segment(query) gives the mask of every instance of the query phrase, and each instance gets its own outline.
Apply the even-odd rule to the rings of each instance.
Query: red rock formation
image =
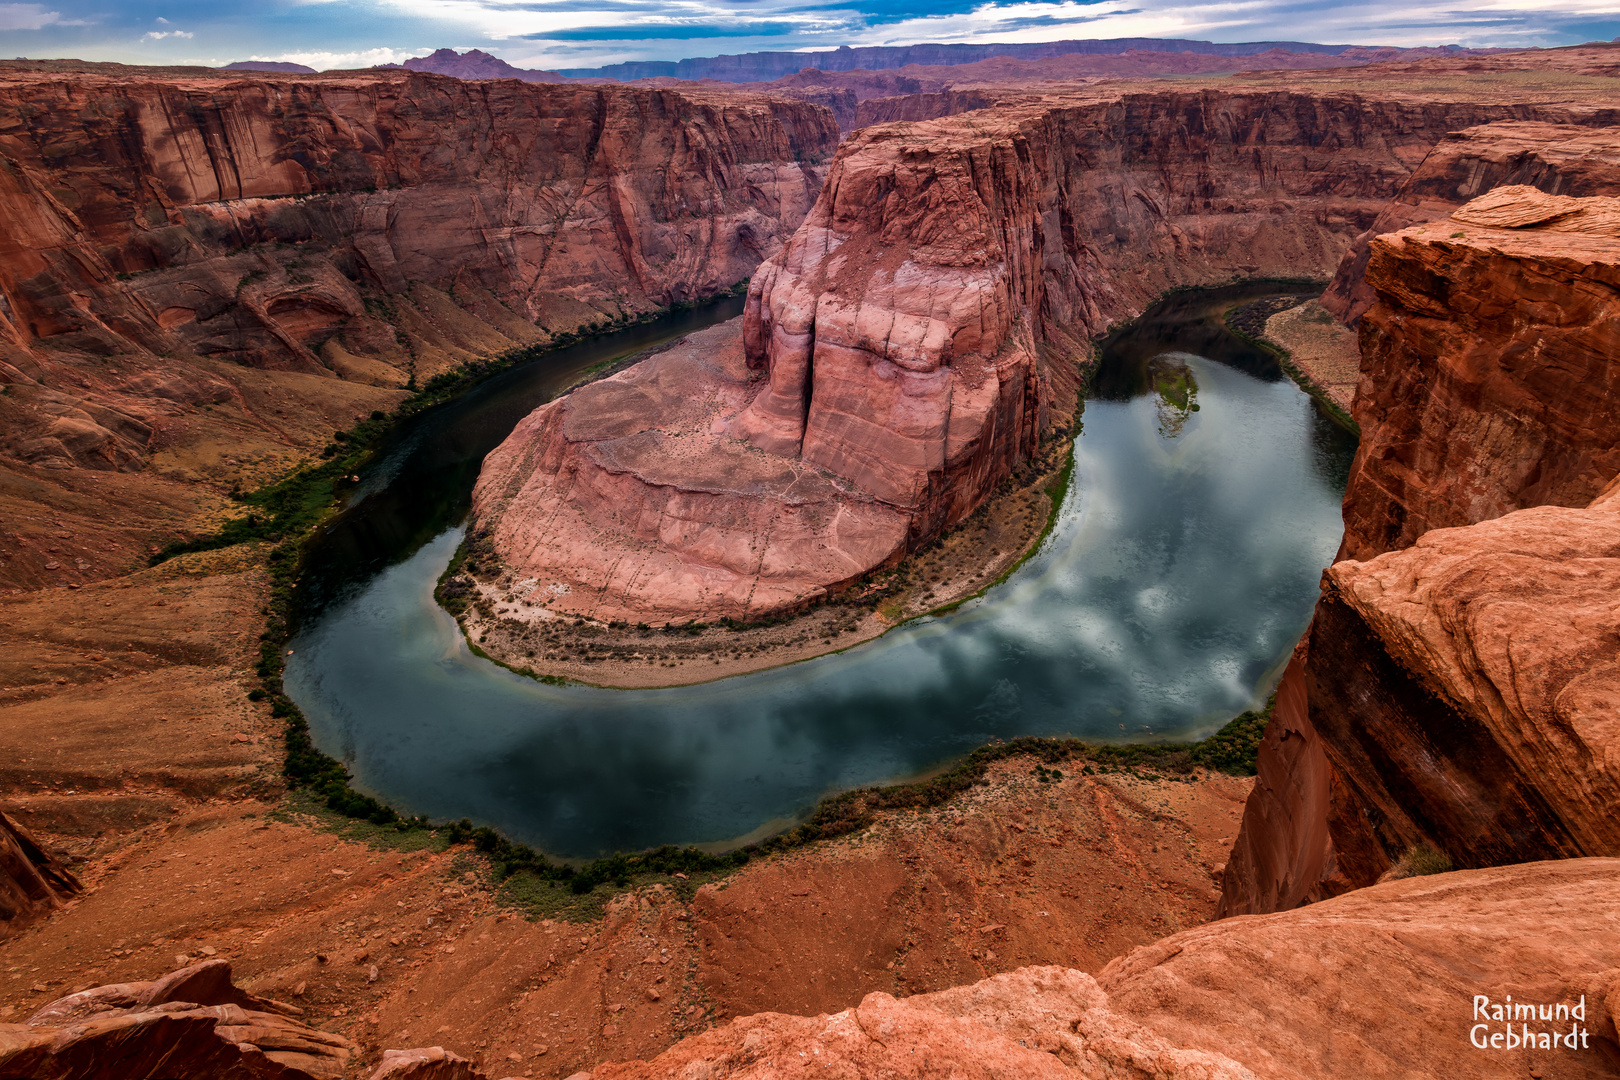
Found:
[[[881,991],[867,995],[859,1006],[831,1016],[798,1017],[767,1013],[745,1018],[682,1042],[652,1061],[604,1065],[591,1072],[592,1080],[637,1080],[717,1074],[763,1080],[803,1070],[813,1075],[913,1078],[965,1075],[1000,1080],[1138,1077],[1194,1080],[1249,1080],[1255,1074],[1224,1055],[1180,1048],[1110,1008],[1108,998],[1088,974],[1056,967],[1034,967],[996,976],[969,986],[899,1000]]]
[[[27,831],[0,812],[0,938],[4,937],[58,906],[82,888],[76,877],[55,858],[42,849]]]
[[[486,1074],[478,1069],[467,1059],[438,1047],[407,1050],[385,1050],[378,1067],[368,1080],[485,1080]]]
[[[1620,303],[1613,284],[1620,269],[1620,221],[1607,200],[1561,200],[1526,187],[1500,189],[1471,203],[1447,222],[1420,226],[1374,241],[1366,278],[1382,299],[1362,320],[1362,381],[1353,413],[1363,432],[1346,495],[1343,556],[1359,559],[1407,546],[1429,529],[1469,524],[1532,505],[1585,506],[1620,470],[1620,375],[1612,360],[1620,351]],[[1512,201],[1518,217],[1486,214],[1488,207]],[[1478,222],[1523,219],[1525,228],[1490,228]]]
[[[766,375],[764,386],[745,385],[721,363],[696,378],[710,396],[697,423],[668,391],[615,401],[612,440],[636,439],[633,457],[561,419],[574,406],[561,402],[525,424],[488,460],[474,515],[533,602],[606,618],[751,617],[806,602],[915,547],[970,513],[1036,447],[1047,404],[1045,365],[1079,363],[1085,337],[1140,309],[1166,288],[1244,275],[1325,272],[1392,190],[1391,168],[1433,136],[1436,117],[1421,110],[1333,95],[1162,93],[1043,98],[1013,95],[974,117],[862,129],[844,141],[808,221],[751,281],[743,337],[749,364]],[[743,460],[762,478],[791,478],[818,470],[850,486],[837,496],[840,515],[786,513],[775,480],[741,483]],[[659,435],[673,424],[702,435],[704,453]],[[766,533],[778,521],[795,523],[780,544]],[[623,379],[648,386],[669,380],[660,373]]]
[[[871,993],[857,1007],[829,1016],[754,1015],[687,1039],[652,1060],[600,1065],[591,1080],[642,1080],[699,1076],[776,1077],[794,1075],[1146,1078],[1266,1078],[1300,1080],[1350,1076],[1379,1080],[1438,1074],[1463,1080],[1510,1080],[1533,1070],[1547,1080],[1590,1080],[1617,1075],[1620,1052],[1620,939],[1612,933],[1613,894],[1620,885],[1620,860],[1592,859],[1499,868],[1396,881],[1299,910],[1265,917],[1222,921],[1167,937],[1112,961],[1096,978],[1058,967],[1026,968],[955,989],[901,999]],[[1499,1006],[1510,996],[1515,1002],[1566,1008],[1559,1021],[1515,1023],[1539,1032],[1577,1033],[1576,1046],[1540,1052],[1479,1051],[1469,1035],[1504,1035],[1505,1021],[1473,1018],[1477,995]]]
[[[1570,115],[1571,124],[1542,121],[1500,121],[1449,134],[1431,150],[1366,232],[1357,237],[1341,262],[1321,302],[1348,324],[1355,324],[1375,300],[1375,290],[1365,277],[1374,237],[1416,225],[1446,218],[1464,203],[1499,186],[1529,185],[1550,193],[1567,196],[1593,196],[1620,193],[1620,134],[1612,127],[1591,128],[1591,124],[1615,124],[1620,118],[1608,109]]]
[[[829,154],[839,135],[827,112],[768,96],[450,80],[412,73],[378,72],[345,76],[119,81],[92,76],[13,76],[0,85],[0,149],[14,164],[0,176],[0,335],[22,347],[109,353],[182,351],[258,365],[325,371],[315,352],[340,333],[349,351],[365,355],[395,347],[386,294],[404,295],[418,282],[454,291],[460,304],[494,325],[572,325],[713,293],[745,277],[797,225],[816,194],[821,173],[803,160]]]
[[[0,1075],[29,1077],[33,1080],[85,1080],[116,1075],[121,1080],[171,1080],[176,1077],[207,1077],[222,1080],[338,1080],[355,1050],[347,1039],[303,1025],[298,1009],[245,993],[232,985],[229,963],[216,959],[178,971],[154,982],[103,986],[76,993],[45,1006],[21,1025],[0,1024]]]
[[[1537,1072],[1546,1080],[1585,1080],[1620,1075],[1620,1036],[1614,1027],[1620,939],[1611,930],[1620,859],[1583,859],[1502,867],[1396,880],[1286,913],[1214,922],[1141,948],[1111,963],[1097,978],[1113,1009],[1179,1046],[1228,1055],[1264,1077],[1291,1080],[1348,1077],[1382,1080],[1418,1076],[1504,1080]],[[1586,1029],[1585,1048],[1523,1050],[1481,1050],[1470,1043],[1476,994],[1496,1003],[1576,1006],[1586,997],[1585,1021],[1529,1021],[1531,1031]],[[1487,1021],[1481,1036],[1504,1035],[1505,1023]]]
[[[1338,867],[1355,883],[1374,881],[1406,848],[1428,841],[1463,866],[1485,866],[1540,858],[1620,854],[1620,722],[1620,663],[1614,652],[1614,598],[1620,577],[1620,506],[1610,502],[1599,509],[1532,508],[1469,527],[1430,531],[1409,548],[1365,562],[1346,561],[1331,567],[1310,635],[1313,656],[1306,673],[1311,716],[1327,756],[1360,810],[1332,822]]]
[[[488,530],[495,548],[520,582],[517,591],[551,611],[633,621],[756,616],[765,612],[803,605],[905,550],[907,514],[788,455],[762,453],[728,431],[760,388],[746,367],[736,321],[693,335],[668,351],[535,410],[486,458],[473,497],[474,529]]]
[[[1272,715],[1258,754],[1256,783],[1246,802],[1243,825],[1221,877],[1222,895],[1216,918],[1239,913],[1286,911],[1346,890],[1327,887],[1332,849],[1327,830],[1333,776],[1320,739],[1310,721],[1305,680],[1305,651],[1303,641],[1288,665],[1277,690]]]
[[[913,515],[913,535],[924,539],[972,509],[1034,443],[1041,401],[1033,347],[1064,326],[1094,334],[1173,284],[1204,282],[1235,273],[1299,273],[1335,260],[1350,219],[1372,208],[1363,196],[1386,186],[1384,162],[1399,156],[1397,146],[1367,144],[1329,159],[1311,160],[1306,148],[1365,125],[1364,103],[1290,95],[1160,94],[1101,99],[1007,99],[969,121],[864,129],[846,140],[809,221],[751,283],[745,335],[751,363],[767,368],[771,384],[732,429],[762,448],[825,468]],[[1265,220],[1273,183],[1317,204],[1309,220],[1295,207],[1286,222]],[[1265,160],[1263,184],[1238,159],[1257,153]],[[1379,129],[1400,131],[1403,123],[1384,115]],[[1319,169],[1335,173],[1327,195]]]

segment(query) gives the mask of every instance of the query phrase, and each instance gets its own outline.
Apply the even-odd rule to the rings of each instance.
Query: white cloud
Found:
[[[836,30],[859,31],[860,25],[844,10],[824,14],[809,8],[800,0],[770,0],[749,4],[745,14],[723,0],[647,0],[642,5],[607,8],[571,4],[554,7],[531,0],[388,0],[389,4],[411,17],[452,23],[493,41],[598,28],[663,30],[673,26],[731,25],[742,19],[790,25],[802,33],[823,33]]]
[[[427,48],[405,50],[379,47],[370,49],[345,52],[327,51],[297,51],[271,55],[253,55],[247,58],[252,61],[297,63],[320,70],[366,68],[388,63],[401,63],[410,58],[428,55],[434,50]]]
[[[172,31],[150,31],[143,35],[143,40],[161,40],[170,38],[179,39],[191,39],[195,36],[193,32],[180,30]]]
[[[31,3],[0,3],[0,31],[37,30],[49,26],[66,24],[59,12],[45,10],[43,5]]]
[[[156,23],[167,25],[170,21],[163,17],[157,17],[155,20]]]

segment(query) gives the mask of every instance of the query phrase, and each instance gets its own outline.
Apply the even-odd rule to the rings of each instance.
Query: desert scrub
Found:
[[[1379,880],[1397,880],[1419,876],[1424,876],[1449,872],[1453,870],[1454,866],[1450,858],[1428,843],[1422,843],[1409,847],[1389,870]]]

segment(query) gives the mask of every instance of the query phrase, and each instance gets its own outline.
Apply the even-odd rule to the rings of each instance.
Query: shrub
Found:
[[[1396,880],[1418,876],[1424,876],[1449,872],[1454,869],[1454,865],[1449,857],[1425,841],[1407,849],[1407,850],[1381,880]]]

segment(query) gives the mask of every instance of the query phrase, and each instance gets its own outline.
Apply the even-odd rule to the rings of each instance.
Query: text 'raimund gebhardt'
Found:
[[[1578,1004],[1558,1003],[1554,1005],[1517,1002],[1509,994],[1504,1002],[1494,1002],[1486,995],[1476,995],[1473,999],[1473,1025],[1470,1030],[1470,1043],[1478,1049],[1588,1049],[1588,1032],[1584,1025],[1586,1018],[1586,1002],[1583,994]]]

